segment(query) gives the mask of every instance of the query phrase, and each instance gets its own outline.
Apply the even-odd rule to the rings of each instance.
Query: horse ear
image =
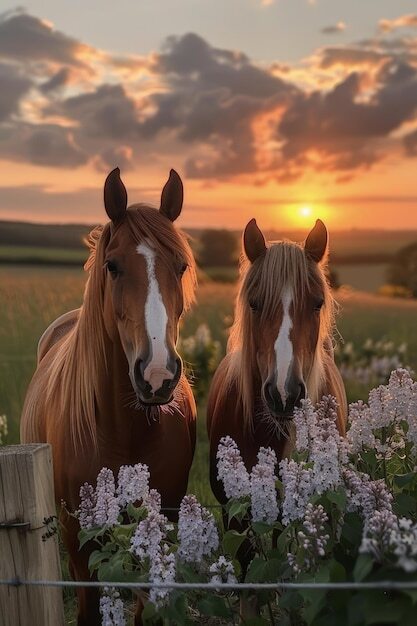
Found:
[[[243,240],[245,253],[251,263],[252,263],[266,252],[266,244],[265,239],[261,231],[257,225],[256,220],[252,219],[247,225],[244,232]]]
[[[305,249],[306,253],[311,259],[317,263],[322,261],[327,251],[328,241],[328,234],[326,226],[321,220],[317,220],[315,226],[308,236],[305,243]]]
[[[163,188],[161,196],[160,213],[162,214],[173,222],[177,219],[181,212],[183,203],[183,184],[181,178],[175,170],[171,169],[168,180]]]
[[[127,207],[127,191],[120,177],[120,169],[117,167],[109,173],[106,179],[104,187],[104,203],[107,214],[113,222],[119,222],[124,218]]]

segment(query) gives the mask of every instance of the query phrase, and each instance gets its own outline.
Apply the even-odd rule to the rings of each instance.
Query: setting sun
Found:
[[[306,217],[304,218],[311,217],[312,213],[312,208],[309,206],[302,206],[301,208],[300,206],[299,213],[300,217]]]

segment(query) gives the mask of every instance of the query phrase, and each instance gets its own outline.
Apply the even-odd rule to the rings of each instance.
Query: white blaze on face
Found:
[[[166,344],[166,331],[168,318],[156,276],[155,265],[156,253],[147,243],[140,243],[136,249],[138,254],[143,255],[146,263],[148,282],[148,292],[145,307],[145,323],[152,353],[151,358],[144,371],[144,378],[151,386],[153,392],[155,392],[161,387],[164,380],[173,376],[167,369],[168,352]]]
[[[293,346],[290,334],[293,327],[293,323],[291,318],[290,311],[293,297],[290,288],[284,291],[282,299],[283,313],[283,319],[279,333],[274,345],[277,371],[277,388],[280,394],[284,410],[286,405],[287,395],[285,386],[293,359]]]

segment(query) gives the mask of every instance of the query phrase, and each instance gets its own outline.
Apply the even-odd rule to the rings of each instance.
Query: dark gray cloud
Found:
[[[52,77],[40,85],[40,90],[45,94],[58,89],[62,87],[68,83],[70,79],[71,73],[70,69],[67,67],[63,67],[54,74],[53,73]]]
[[[352,73],[328,93],[317,92],[299,95],[287,109],[278,127],[278,137],[284,141],[282,151],[282,160],[293,172],[310,165],[320,170],[354,170],[369,166],[383,157],[380,142],[400,127],[403,123],[413,119],[417,109],[417,71],[407,64],[388,64],[380,72],[378,78],[378,87],[375,93],[367,100],[362,97],[361,74]],[[316,161],[310,157],[313,152],[320,155],[320,159]]]
[[[122,85],[104,85],[100,86],[93,92],[71,97],[54,104],[47,112],[63,115],[79,123],[80,135],[85,133],[92,136],[105,137],[118,140],[137,135],[139,126],[135,103],[126,93]]]
[[[76,40],[54,29],[47,23],[34,16],[21,12],[16,14],[6,14],[0,21],[0,57],[22,61],[47,61],[61,64],[86,67],[77,55],[88,47]]]
[[[346,25],[344,22],[340,21],[338,23],[326,26],[321,29],[321,33],[327,35],[332,35],[339,34],[345,31],[346,29]]]
[[[0,155],[4,158],[10,158],[43,166],[66,168],[76,167],[84,164],[88,161],[89,155],[77,143],[71,130],[55,124],[45,124],[39,125],[24,123],[3,129],[0,139]]]
[[[0,122],[4,121],[14,113],[18,113],[20,102],[23,96],[28,92],[32,85],[32,81],[26,77],[16,68],[8,64],[0,63]]]
[[[213,47],[196,34],[190,33],[179,38],[173,37],[169,38],[163,52],[155,58],[152,70],[164,79],[170,89],[165,93],[159,93],[149,99],[156,110],[141,126],[142,135],[148,139],[156,136],[162,131],[175,131],[177,137],[185,143],[194,144],[198,142],[211,145],[211,156],[207,156],[207,149],[187,159],[186,172],[191,177],[225,177],[252,170],[256,166],[254,148],[255,140],[252,124],[256,117],[287,102],[298,92],[298,88],[252,63],[246,55]]]

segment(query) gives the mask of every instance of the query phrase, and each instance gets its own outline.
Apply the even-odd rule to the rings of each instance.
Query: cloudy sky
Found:
[[[333,228],[359,227],[417,228],[417,16],[415,0],[121,0],[116,4],[105,0],[27,0],[24,8],[12,8],[0,15],[0,218],[63,222],[95,222],[103,220],[102,187],[106,173],[119,165],[132,202],[156,203],[171,166],[178,170],[185,181],[186,203],[181,221],[185,226],[225,226],[239,229],[254,215],[265,228],[307,226],[320,216]]]

